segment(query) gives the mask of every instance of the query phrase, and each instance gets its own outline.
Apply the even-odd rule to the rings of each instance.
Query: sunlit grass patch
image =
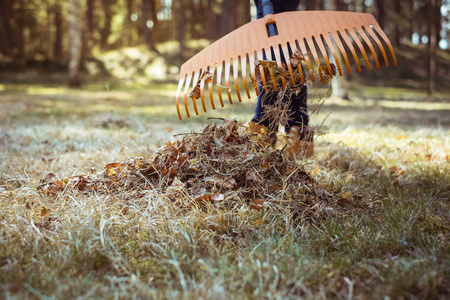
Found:
[[[312,123],[318,125],[332,112],[326,121],[327,133],[316,140],[316,157],[303,162],[307,173],[313,177],[321,191],[341,196],[326,205],[314,208],[321,213],[299,214],[295,207],[279,205],[294,200],[300,206],[307,192],[270,194],[260,210],[252,209],[246,201],[237,201],[233,207],[195,205],[184,208],[173,202],[157,188],[142,191],[139,187],[122,193],[85,193],[64,188],[53,196],[44,195],[38,188],[46,177],[66,180],[70,177],[105,172],[106,164],[126,161],[130,157],[150,157],[159,148],[194,131],[198,133],[211,121],[208,117],[236,118],[246,124],[252,116],[255,103],[250,101],[179,121],[170,93],[171,85],[166,85],[163,90],[116,88],[96,94],[95,85],[79,92],[49,87],[50,94],[36,89],[33,93],[5,91],[1,98],[0,161],[0,289],[3,296],[15,298],[49,297],[122,298],[301,298],[374,299],[391,298],[444,299],[450,294],[448,276],[449,268],[449,147],[448,126],[436,121],[446,115],[446,105],[430,110],[424,107],[389,108],[359,101],[325,102],[319,115],[312,115]],[[411,117],[410,108],[419,116],[408,120],[397,116]],[[26,107],[23,98],[35,105]]]

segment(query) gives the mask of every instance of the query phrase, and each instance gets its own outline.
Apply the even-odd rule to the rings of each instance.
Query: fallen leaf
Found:
[[[254,199],[250,201],[249,206],[250,209],[260,210],[263,209],[263,205],[265,201],[264,199]]]
[[[252,181],[257,183],[261,183],[263,182],[259,175],[253,170],[248,170],[246,174],[246,180],[248,181]]]
[[[205,84],[213,80],[214,76],[214,74],[209,72],[208,70],[204,72],[203,72],[201,76],[193,90],[190,92],[188,96],[191,98],[193,98],[197,99],[201,97],[201,86],[202,80],[204,84]]]
[[[213,179],[213,183],[214,181],[215,185],[222,189],[227,190],[231,190],[235,188],[236,184],[236,182],[234,178],[230,176],[225,177],[219,176],[214,176]]]
[[[345,205],[351,203],[351,201],[350,201],[346,198],[342,197],[336,202],[340,205]]]
[[[201,96],[200,86],[198,83],[190,93],[189,93],[188,97],[196,99],[199,99]]]
[[[290,63],[295,66],[296,66],[302,62],[303,61],[305,61],[304,55],[302,54],[300,50],[296,50],[290,58]]]
[[[213,200],[211,195],[205,194],[206,195],[201,195],[194,197],[193,201],[197,203],[206,202],[211,202]]]
[[[111,168],[112,169],[108,169],[107,176],[110,177],[116,174],[117,172],[116,173],[115,169]]]
[[[48,210],[44,207],[43,206],[40,212],[40,216],[43,217],[48,214]]]

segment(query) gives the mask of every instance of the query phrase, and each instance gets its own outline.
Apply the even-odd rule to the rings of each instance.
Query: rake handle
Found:
[[[270,0],[262,0],[261,3],[261,9],[264,17],[271,14],[274,14],[273,6]],[[266,25],[267,32],[269,37],[273,36],[278,35],[278,32],[275,24],[274,23],[270,23]]]

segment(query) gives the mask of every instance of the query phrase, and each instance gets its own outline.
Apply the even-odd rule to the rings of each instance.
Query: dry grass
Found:
[[[449,298],[449,212],[450,184],[448,107],[432,111],[388,108],[382,105],[368,107],[367,103],[330,100],[312,120],[318,125],[332,111],[326,122],[330,132],[317,140],[317,156],[302,163],[306,171],[316,182],[312,189],[327,196],[327,201],[320,214],[301,214],[286,203],[301,203],[308,191],[288,192],[256,190],[256,197],[264,197],[263,210],[250,208],[251,196],[234,195],[232,205],[216,205],[208,201],[199,205],[182,205],[167,194],[171,191],[188,204],[198,195],[171,182],[165,189],[136,187],[123,190],[81,192],[67,185],[50,195],[37,188],[49,173],[60,179],[103,172],[108,163],[127,161],[128,157],[142,156],[147,159],[176,134],[199,130],[204,127],[194,119],[186,123],[176,122],[174,114],[144,116],[134,105],[142,102],[144,92],[114,91],[108,94],[110,112],[103,110],[91,114],[82,101],[96,101],[100,108],[105,99],[96,99],[96,94],[85,90],[76,104],[66,103],[66,92],[53,97],[20,92],[4,91],[0,100],[8,113],[3,115],[0,130],[0,293],[6,298],[185,298],[352,299],[387,298],[444,299]],[[247,121],[252,110],[250,106],[239,106],[233,115]],[[55,111],[45,100],[62,105]],[[223,193],[224,200],[232,198],[231,190]],[[277,178],[283,181],[290,175],[282,174]],[[309,212],[315,208],[311,205],[301,211]],[[216,113],[229,117],[229,110]],[[80,110],[70,115],[75,105]],[[221,191],[206,190],[214,195]]]

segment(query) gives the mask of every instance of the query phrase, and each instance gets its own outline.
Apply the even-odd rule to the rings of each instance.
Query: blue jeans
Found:
[[[289,118],[284,130],[289,133],[291,126],[308,126],[309,121],[309,117],[307,113],[307,87],[303,86],[298,94],[293,93],[289,100],[285,95],[281,101],[287,106],[286,112]],[[277,98],[277,93],[271,91],[267,96],[264,87],[259,88],[260,95],[258,96],[257,105],[255,111],[255,115],[252,120],[253,121],[268,127],[271,131],[276,131],[278,127],[277,123],[273,122],[264,116],[266,107],[275,105]],[[275,13],[279,13],[287,11],[294,11],[299,7],[300,0],[271,0]],[[263,17],[260,4],[260,0],[254,0],[257,7],[258,19]],[[281,58],[282,62],[286,63],[286,59],[281,51]],[[272,60],[276,60],[273,51],[271,52]],[[289,55],[293,55],[291,49],[289,49]],[[264,52],[263,55],[264,59],[267,59],[266,55]]]

